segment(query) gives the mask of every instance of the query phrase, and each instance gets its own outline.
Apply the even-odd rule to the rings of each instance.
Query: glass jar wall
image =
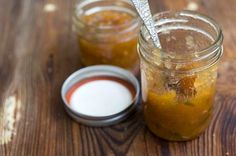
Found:
[[[144,115],[147,126],[155,135],[168,140],[181,141],[192,139],[196,137],[206,129],[211,119],[212,115],[215,90],[215,86],[217,75],[217,68],[218,62],[222,54],[222,43],[223,37],[219,26],[211,19],[205,16],[195,12],[185,11],[179,12],[166,12],[158,14],[154,16],[162,48],[160,49],[154,47],[147,31],[142,25],[138,48],[141,60],[142,93],[144,105]]]

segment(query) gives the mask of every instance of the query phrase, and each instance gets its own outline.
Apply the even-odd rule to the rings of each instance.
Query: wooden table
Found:
[[[217,85],[217,95],[215,99],[215,115],[210,126],[203,135],[196,139],[188,142],[168,142],[155,137],[144,125],[141,113],[135,116],[130,117],[127,121],[115,126],[103,128],[92,128],[81,125],[72,120],[66,113],[63,107],[60,95],[60,89],[63,82],[69,75],[80,67],[78,59],[78,50],[76,40],[72,30],[71,18],[76,1],[62,0],[0,0],[0,156],[6,156],[10,155],[15,156],[69,156],[76,155],[85,156],[106,155],[153,156],[157,155],[164,156],[236,156],[236,27],[236,0],[199,0],[195,1],[198,6],[191,3],[187,0],[151,0],[152,8],[154,12],[175,9],[183,9],[189,7],[193,9],[198,8],[199,11],[205,13],[214,18],[220,23],[224,33],[224,54],[219,71],[219,77]],[[55,4],[55,7],[47,3]]]

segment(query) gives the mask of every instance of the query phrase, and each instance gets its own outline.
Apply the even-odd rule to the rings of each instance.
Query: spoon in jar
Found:
[[[161,46],[159,38],[155,28],[154,22],[151,14],[150,7],[148,3],[148,0],[131,0],[133,3],[138,13],[142,20],[150,35],[152,39],[154,44],[157,48],[161,48]]]

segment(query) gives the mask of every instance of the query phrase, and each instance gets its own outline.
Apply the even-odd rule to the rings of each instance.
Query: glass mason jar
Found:
[[[182,11],[178,12],[164,12],[154,16],[155,23],[162,47],[161,50],[154,47],[146,28],[142,25],[138,47],[141,63],[142,96],[144,104],[144,115],[145,121],[149,129],[156,135],[167,140],[180,141],[189,140],[194,138],[204,131],[209,124],[212,116],[213,106],[215,91],[215,86],[217,75],[217,66],[223,52],[222,44],[223,40],[223,36],[221,30],[215,21],[208,17],[192,11]]]
[[[135,9],[129,0],[117,0],[113,1],[109,0],[87,0],[79,3],[76,8],[73,18],[73,25],[78,37],[78,42],[79,46],[81,63],[85,66],[95,65],[100,64],[108,64],[122,67],[135,73],[139,72],[139,60],[136,46],[137,46],[138,35],[139,27],[139,20],[137,15]]]

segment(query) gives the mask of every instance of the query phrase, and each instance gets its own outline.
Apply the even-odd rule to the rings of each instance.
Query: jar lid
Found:
[[[81,69],[69,76],[63,84],[61,91],[61,95],[64,102],[65,109],[69,115],[77,121],[83,124],[93,126],[106,126],[115,124],[125,119],[132,113],[136,110],[138,104],[139,98],[140,87],[138,81],[134,75],[128,71],[118,67],[105,65],[100,65],[96,66],[92,66]]]

